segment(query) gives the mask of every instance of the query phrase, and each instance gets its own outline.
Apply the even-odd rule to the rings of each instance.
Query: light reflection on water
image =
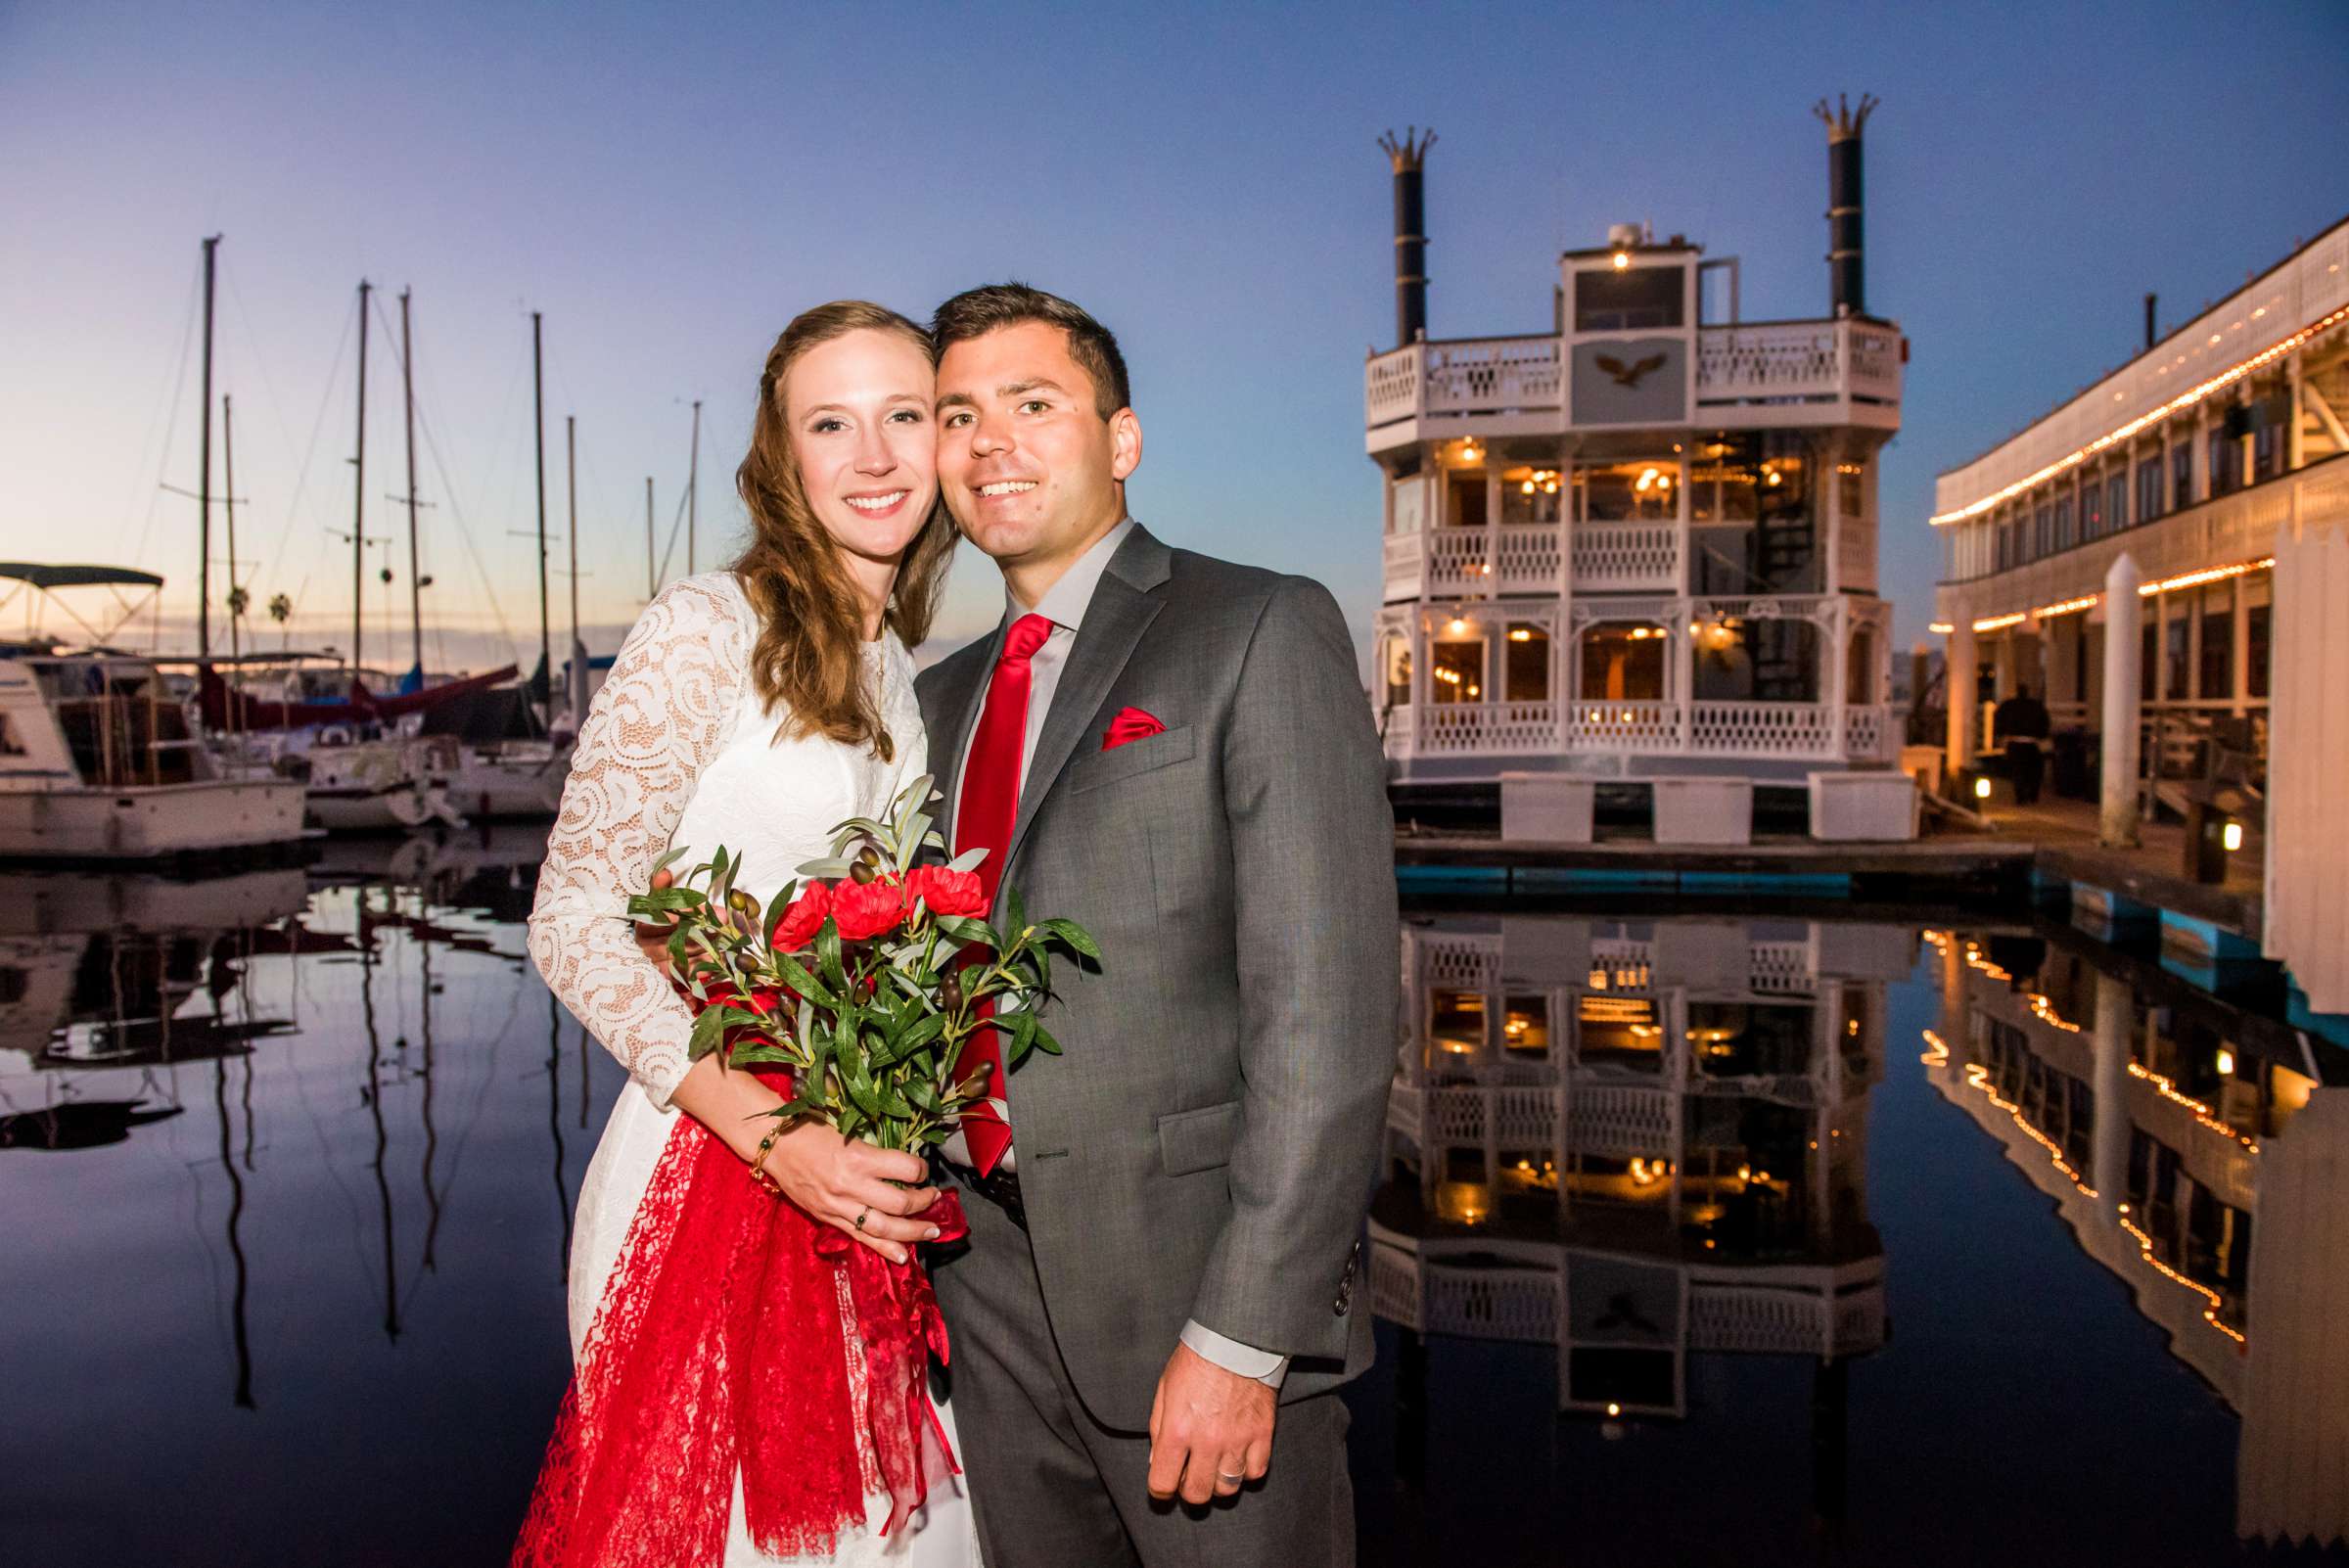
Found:
[[[1412,915],[1400,937],[1406,1003],[1365,1288],[1380,1321],[1381,1364],[1350,1396],[1364,1563],[2185,1561],[2224,1556],[2242,1523],[2307,1528],[2329,1502],[2318,1467],[2343,1468],[2308,1369],[2326,1350],[2324,1227],[2342,1222],[2325,1183],[2288,1175],[2349,1160],[2340,1115],[2297,1038],[2046,927],[1718,915],[1668,919],[1484,910]],[[498,1562],[511,1540],[568,1367],[561,1284],[573,1195],[622,1074],[540,987],[522,950],[538,840],[505,834],[333,849],[322,865],[184,884],[140,878],[0,875],[0,1527],[22,1562]]]

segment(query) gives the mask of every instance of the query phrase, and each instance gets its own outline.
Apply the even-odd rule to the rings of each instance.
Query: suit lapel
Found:
[[[1028,772],[1005,864],[1012,865],[1040,805],[1090,731],[1091,722],[1143,635],[1163,606],[1163,595],[1156,591],[1170,576],[1170,551],[1138,525],[1114,556],[1095,589],[1059,680]]]
[[[949,847],[949,858],[954,852],[954,809],[964,753],[1006,631],[1000,623],[995,632],[942,662],[935,678],[937,694],[930,728],[930,770],[943,797],[939,809],[942,831]]]

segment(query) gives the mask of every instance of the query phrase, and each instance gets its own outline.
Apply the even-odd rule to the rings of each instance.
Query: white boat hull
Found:
[[[305,788],[295,780],[209,780],[176,784],[100,790],[76,787],[0,793],[0,857],[23,858],[141,860],[295,842],[301,836]]]
[[[547,819],[557,814],[569,769],[569,757],[496,757],[476,753],[468,754],[447,784],[451,803],[473,820]]]

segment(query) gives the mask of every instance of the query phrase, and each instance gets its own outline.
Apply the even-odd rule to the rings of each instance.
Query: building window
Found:
[[[2211,483],[2210,493],[2213,497],[2229,493],[2240,487],[2243,482],[2241,441],[2238,437],[2232,437],[2221,427],[2212,429],[2208,440],[2208,458]]]
[[[2271,604],[2257,604],[2246,609],[2246,688],[2248,697],[2263,699],[2270,697],[2269,667],[2271,643]]]
[[[1392,532],[1398,535],[1415,534],[1423,529],[1427,486],[1415,468],[1408,476],[1399,476],[1390,482]]]
[[[2051,553],[2053,507],[2043,503],[2034,511],[2032,534],[2028,559],[2040,558]]]
[[[1484,470],[1478,469],[1452,470],[1447,477],[1448,502],[1445,522],[1451,526],[1480,528],[1488,522],[1487,487]]]
[[[2074,527],[2074,496],[2067,492],[2055,500],[2052,542],[2052,551],[2059,552],[2070,548],[2075,541]]]
[[[2128,527],[2128,481],[2125,472],[2115,471],[2106,482],[2104,510],[2101,531],[2106,532],[2118,531]]]
[[[1440,641],[1434,645],[1431,663],[1431,698],[1436,703],[1463,703],[1484,701],[1484,643],[1478,641]]]
[[[1761,482],[1758,447],[1749,437],[1704,443],[1691,463],[1689,473],[1690,520],[1700,524],[1751,522],[1759,518],[1759,488]]]
[[[1556,525],[1561,519],[1562,488],[1561,476],[1556,469],[1520,466],[1502,471],[1500,522],[1504,525]]]
[[[1677,518],[1678,458],[1665,457],[1610,463],[1585,463],[1574,466],[1573,483],[1579,522],[1671,521]]]
[[[1504,1002],[1503,1042],[1505,1051],[1511,1055],[1545,1059],[1549,1055],[1550,1039],[1547,996],[1538,993],[1508,995]]]
[[[2158,700],[2160,670],[2158,629],[2152,614],[2148,610],[2142,627],[2140,696],[2141,702],[2149,703]]]
[[[2137,467],[2137,521],[2142,524],[2158,518],[2164,512],[2162,486],[2163,478],[2161,457],[2157,454],[2142,460]]]
[[[1430,992],[1431,1013],[1429,1034],[1431,1066],[1437,1065],[1443,1056],[1475,1055],[1484,1044],[1485,996],[1477,992],[1439,989]]]
[[[1797,436],[1773,434],[1762,437],[1722,438],[1702,444],[1690,468],[1691,521],[1706,530],[1691,537],[1691,590],[1702,595],[1741,596],[1758,592],[1804,593],[1820,591],[1823,570],[1806,443]]]
[[[2232,605],[2227,602],[2228,589],[2223,587],[2216,593],[2206,594],[2201,619],[2201,640],[2199,654],[2199,697],[2206,700],[2231,698],[2233,694],[2233,665]]]
[[[1386,639],[1384,659],[1386,703],[1389,708],[1407,706],[1412,702],[1412,669],[1409,639],[1401,635],[1391,635]]]
[[[2191,443],[2188,439],[2179,441],[2172,450],[2172,483],[2168,510],[2182,510],[2195,504],[2197,498],[2194,492]]]
[[[1848,520],[1865,516],[1865,463],[1845,462],[1837,464],[1838,506],[1841,517]]]
[[[1694,626],[1694,698],[1699,701],[1749,701],[1818,703],[1820,699],[1819,631],[1814,623],[1799,620],[1718,617]]]
[[[1503,663],[1504,696],[1510,702],[1541,702],[1549,700],[1551,639],[1546,628],[1538,624],[1518,623],[1507,626]]]
[[[1852,706],[1872,706],[1879,700],[1875,690],[1877,664],[1875,627],[1866,623],[1853,627],[1847,657],[1845,702]]]
[[[2098,537],[2104,530],[2101,481],[2092,477],[2082,484],[2079,492],[2078,531],[2076,538],[2067,542],[2085,541]]]
[[[2190,698],[2189,682],[2191,674],[2188,658],[2190,621],[2186,614],[2180,614],[2166,623],[2165,672],[2164,685],[2165,699],[2171,701],[2185,701]]]
[[[2256,406],[2257,422],[2253,431],[2253,458],[2255,483],[2279,476],[2283,471],[2286,443],[2288,399],[2276,398],[2267,400]]]
[[[1613,701],[1664,701],[1667,694],[1667,659],[1672,636],[1663,626],[1629,623],[1601,623],[1586,628],[1582,640],[1580,698]]]
[[[1684,268],[1653,266],[1581,271],[1575,275],[1575,331],[1582,333],[1681,327],[1683,323]]]

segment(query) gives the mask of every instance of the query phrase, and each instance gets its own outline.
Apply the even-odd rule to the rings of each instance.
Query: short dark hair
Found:
[[[1096,411],[1105,421],[1132,403],[1127,367],[1114,335],[1082,308],[1066,300],[1017,281],[970,289],[946,300],[935,313],[930,329],[934,354],[942,358],[947,347],[1002,328],[1033,322],[1057,327],[1066,332],[1071,356],[1092,381]]]

